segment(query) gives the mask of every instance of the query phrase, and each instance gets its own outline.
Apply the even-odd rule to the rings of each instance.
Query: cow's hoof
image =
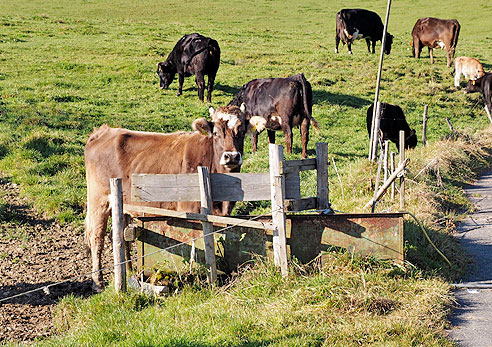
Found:
[[[176,96],[180,96],[182,93],[181,92],[177,92]]]
[[[102,286],[99,285],[95,283],[93,283],[92,286],[92,291],[95,293],[101,293],[103,290]]]
[[[353,54],[352,51],[349,51],[348,54],[351,55]]]
[[[338,49],[335,49],[335,53],[339,53]]]

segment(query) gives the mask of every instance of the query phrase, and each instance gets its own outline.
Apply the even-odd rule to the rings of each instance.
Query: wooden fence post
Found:
[[[401,165],[405,160],[405,134],[403,130],[402,129],[399,133],[399,165]],[[404,175],[404,170],[400,178],[400,210],[403,211],[405,210],[405,194]]]
[[[316,143],[316,151],[317,173],[317,201],[318,205],[317,208],[321,210],[325,210],[330,208],[329,199],[328,171],[328,147],[327,143]]]
[[[112,222],[113,253],[114,265],[114,274],[115,292],[126,292],[126,273],[125,254],[125,250],[123,236],[124,221],[123,212],[123,205],[122,182],[122,178],[111,178],[110,181],[111,196]]]
[[[390,166],[391,172],[392,174],[395,170],[395,156],[396,156],[395,152],[391,152],[390,157]],[[391,200],[394,200],[395,196],[395,182],[393,181],[391,185]]]
[[[389,140],[385,140],[384,145],[384,156],[383,163],[384,181],[385,183],[388,177],[388,165],[389,147]]]
[[[272,221],[276,228],[273,234],[273,239],[274,261],[276,266],[280,266],[282,276],[287,276],[288,274],[287,249],[286,242],[286,219],[284,209],[285,185],[285,177],[281,172],[281,162],[283,162],[283,147],[279,145],[269,144],[269,161],[270,169]]]
[[[217,274],[215,252],[215,248],[213,230],[213,224],[210,222],[202,222],[204,242],[205,259],[209,269],[208,280],[210,284],[214,284],[217,279]],[[198,168],[201,203],[201,214],[207,215],[212,214],[212,210],[213,206],[210,179],[208,168],[200,166]]]
[[[424,107],[423,119],[423,123],[422,140],[422,145],[424,146],[426,145],[427,137],[426,133],[427,131],[427,124],[428,116],[427,118],[428,110],[428,105],[427,103]]]

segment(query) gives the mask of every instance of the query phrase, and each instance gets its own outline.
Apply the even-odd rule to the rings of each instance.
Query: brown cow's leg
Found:
[[[431,64],[432,64],[434,63],[433,50],[431,47],[428,47],[429,51],[429,53]]]
[[[347,45],[349,54],[353,54],[351,48],[351,42],[349,42],[351,41],[347,42]]]
[[[292,153],[292,127],[288,124],[282,124],[282,129],[284,133],[285,138],[286,146],[287,153]]]
[[[335,53],[338,53],[339,51],[339,47],[340,39],[337,33],[336,38],[336,42]]]
[[[101,259],[104,246],[104,240],[109,214],[109,202],[107,202],[93,207],[89,202],[86,220],[86,236],[90,249],[92,261],[92,271],[93,287],[94,291],[99,292],[102,290],[103,284],[103,278],[101,270]]]
[[[447,67],[450,67],[452,63],[454,54],[454,49],[451,49],[447,51]]]
[[[368,50],[368,53],[371,53],[371,49],[370,50],[371,44],[371,43],[370,39],[366,38],[366,40],[365,38]],[[372,52],[373,54],[374,52],[374,51]]]
[[[300,129],[301,134],[302,152],[302,156],[300,156],[304,159],[307,158],[307,147],[309,136],[309,131],[310,121],[308,118],[304,118],[301,124]]]
[[[205,86],[204,75],[200,73],[197,73],[196,78],[196,83],[198,87],[198,96],[200,101],[204,101],[204,92]]]
[[[253,150],[253,152],[256,153],[257,149],[258,135],[260,134],[256,131],[255,131],[250,134]]]
[[[421,50],[420,40],[416,38],[414,38],[413,43],[413,51],[412,51],[414,59],[415,58],[420,58],[420,54]]]

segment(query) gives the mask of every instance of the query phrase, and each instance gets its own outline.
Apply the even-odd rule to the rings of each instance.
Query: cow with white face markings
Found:
[[[464,57],[458,57],[454,59],[455,73],[454,83],[455,87],[459,87],[460,83],[459,84],[461,75],[464,75],[467,80],[475,80],[481,77],[485,74],[482,64],[478,60],[474,58]]]
[[[255,130],[250,133],[254,152],[256,152],[257,148],[258,135],[266,128],[268,132],[268,138],[270,143],[275,143],[275,131],[282,130],[285,136],[287,153],[291,153],[292,149],[292,128],[299,126],[300,128],[302,147],[302,158],[307,158],[307,147],[310,124],[317,130],[318,126],[316,121],[312,116],[312,90],[311,85],[305,78],[303,74],[298,74],[285,78],[273,78],[255,79],[242,86],[229,105],[235,105],[246,104],[246,116],[249,121],[250,128]]]
[[[193,132],[158,133],[135,131],[118,128],[111,128],[105,125],[95,130],[88,138],[85,150],[85,161],[87,189],[86,239],[91,251],[94,288],[98,292],[102,287],[101,260],[107,223],[111,210],[109,198],[110,194],[110,178],[117,177],[122,178],[124,204],[130,202],[130,179],[133,173],[166,174],[195,173],[198,166],[207,167],[211,173],[220,173],[239,172],[241,167],[244,139],[249,123],[246,118],[244,104],[240,107],[229,106],[210,109],[211,121],[201,118],[195,120],[192,124]],[[135,204],[196,213],[200,213],[200,203],[194,202],[131,202]],[[231,213],[233,202],[214,203],[213,214],[224,215]]]
[[[371,43],[372,45],[372,52],[374,55],[376,41],[382,41],[384,27],[381,18],[374,12],[363,9],[343,9],[336,14],[336,45],[335,52],[338,53],[338,47],[341,40],[343,44],[347,44],[349,54],[352,54],[351,46],[354,41],[360,39],[365,39],[368,47],[368,52],[371,53]],[[393,40],[393,36],[387,32],[386,37],[385,49],[384,50],[386,54],[390,54]]]

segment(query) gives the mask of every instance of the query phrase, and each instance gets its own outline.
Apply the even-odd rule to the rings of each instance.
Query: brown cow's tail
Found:
[[[460,26],[459,22],[456,21],[455,25],[453,27],[453,42],[451,43],[451,47],[453,50],[455,49],[457,44],[460,31]]]
[[[297,76],[297,80],[301,83],[302,87],[303,100],[304,112],[304,116],[309,119],[311,124],[316,131],[320,131],[319,127],[319,123],[312,116],[312,89],[310,83],[306,80],[304,75],[302,73]]]

